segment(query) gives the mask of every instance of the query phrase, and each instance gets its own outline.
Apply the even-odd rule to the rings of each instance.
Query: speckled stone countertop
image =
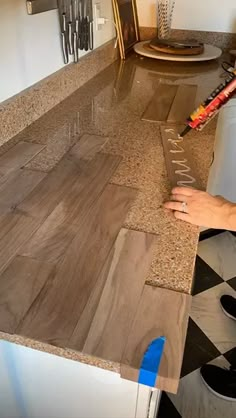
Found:
[[[73,247],[73,239],[63,257],[69,254],[76,262],[72,270],[77,273],[73,276],[67,263],[64,271],[60,270],[64,264],[58,267],[58,273],[49,277],[44,293],[35,302],[37,314],[34,318],[34,298],[30,303],[33,311],[24,305],[25,286],[32,285],[25,281],[18,291],[11,281],[19,278],[14,274],[6,276],[8,286],[0,288],[2,303],[0,338],[19,344],[117,372],[124,378],[137,381],[138,371],[144,354],[151,340],[164,335],[166,339],[156,386],[170,392],[176,392],[180,373],[191,300],[191,294],[199,234],[198,228],[176,220],[171,213],[164,210],[162,204],[170,196],[170,185],[166,169],[159,123],[142,120],[142,115],[153,97],[160,81],[178,85],[189,84],[198,86],[196,102],[200,102],[225,77],[218,62],[190,65],[153,61],[132,55],[124,62],[116,62],[95,77],[70,96],[1,147],[0,156],[20,142],[29,148],[38,148],[33,157],[24,162],[22,170],[47,178],[60,171],[64,161],[65,167],[71,162],[68,151],[78,142],[75,148],[80,149],[84,136],[96,137],[103,147],[98,152],[104,159],[98,171],[102,178],[107,167],[104,162],[108,158],[118,161],[107,180],[112,184],[106,185],[110,190],[125,189],[127,196],[133,195],[119,227],[126,233],[136,235],[134,252],[137,256],[137,235],[147,236],[153,243],[148,266],[143,274],[141,292],[134,292],[138,282],[136,262],[132,255],[130,264],[134,270],[121,266],[116,286],[109,281],[113,276],[104,263],[107,288],[101,289],[92,280],[97,274],[88,275],[89,291],[85,293],[85,305],[77,300],[79,296],[84,297],[84,282],[77,288],[81,281],[77,277],[80,260],[77,247]],[[206,188],[209,169],[211,163],[216,124],[216,119],[201,133],[191,132],[186,138],[191,149],[192,163],[201,185]],[[83,344],[73,336],[86,305],[88,312],[97,312],[90,318],[89,331]],[[10,205],[9,221],[18,217],[31,222],[31,216],[21,204]],[[101,232],[105,242],[109,233],[98,226],[95,212],[95,225],[88,235],[95,241],[93,234],[96,229]],[[126,271],[131,281],[124,285],[126,297],[117,293]],[[69,308],[64,311],[66,294],[75,301],[73,312]],[[35,223],[31,228],[38,228],[40,219],[41,207],[32,218]],[[19,312],[19,317],[16,325],[15,305],[22,307],[21,299],[25,308],[25,313]],[[110,311],[114,318],[121,320],[116,327],[110,325]],[[27,251],[19,254],[23,267],[26,263]],[[6,245],[8,261],[16,254]],[[121,344],[121,357],[116,352],[115,346],[117,339]],[[108,349],[99,351],[105,340],[108,335]],[[50,200],[47,182],[43,200]],[[99,334],[89,346],[89,336],[94,338],[94,329]],[[120,311],[112,311],[118,300],[121,305]],[[116,215],[111,217],[109,208],[109,222],[113,225]],[[126,248],[122,253],[130,260],[130,254]],[[76,279],[64,281],[67,273]],[[33,312],[31,319],[27,322],[28,312]],[[15,163],[20,155],[13,152]],[[97,330],[95,318],[99,318],[99,328]],[[105,329],[107,324],[112,327],[106,334]],[[83,266],[89,266],[86,255]],[[71,226],[71,217],[64,224]],[[59,238],[55,231],[56,243],[61,242]],[[41,201],[37,194],[34,204]],[[85,220],[80,212],[80,223]],[[36,261],[32,252],[32,264]],[[8,322],[8,314],[14,318]],[[61,328],[64,332],[63,339],[60,333]],[[76,182],[81,182],[76,173]],[[22,237],[21,228],[17,235]],[[81,277],[87,277],[83,270]],[[139,325],[144,318],[145,325]],[[85,159],[81,167],[86,167]],[[80,193],[74,201],[79,201]],[[103,248],[98,238],[99,248]],[[113,291],[106,294],[105,289]],[[174,308],[169,312],[170,304]],[[140,255],[139,260],[146,259]],[[85,241],[86,252],[88,241]]]
[[[161,204],[168,198],[170,191],[160,133],[159,123],[140,120],[149,102],[159,81],[165,80],[175,84],[198,84],[196,103],[200,102],[222,80],[223,72],[218,62],[194,64],[165,63],[132,56],[125,62],[116,62],[90,81],[61,103],[0,148],[1,153],[18,141],[27,141],[46,144],[46,148],[28,164],[28,168],[36,170],[50,171],[74,143],[85,133],[107,136],[108,140],[103,151],[122,156],[122,161],[111,181],[115,184],[129,186],[138,189],[138,196],[126,219],[124,227],[157,234],[159,238],[156,245],[155,254],[147,283],[187,293],[191,293],[195,260],[199,234],[198,228],[175,220],[172,214],[165,211]],[[206,185],[212,155],[216,121],[212,121],[201,133],[190,132],[186,138],[191,148],[194,165],[202,184]]]

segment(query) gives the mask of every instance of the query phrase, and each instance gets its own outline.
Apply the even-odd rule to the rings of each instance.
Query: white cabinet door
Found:
[[[6,342],[0,340],[0,418],[103,418],[146,418],[149,410],[150,388],[120,378],[119,374],[73,361]]]

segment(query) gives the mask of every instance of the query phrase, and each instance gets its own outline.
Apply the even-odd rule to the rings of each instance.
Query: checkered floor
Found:
[[[236,237],[228,232],[223,233],[200,242],[196,264],[196,275],[193,296],[193,301],[189,323],[180,384],[177,395],[163,394],[158,418],[220,418],[224,416],[228,418],[236,417],[236,402],[225,401],[212,394],[204,385],[199,374],[199,368],[206,363],[212,363],[224,367],[236,362],[236,322],[224,315],[218,300],[222,294],[229,294],[236,297]]]

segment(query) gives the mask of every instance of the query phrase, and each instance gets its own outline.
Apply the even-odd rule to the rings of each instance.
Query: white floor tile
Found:
[[[222,354],[236,346],[236,321],[233,320],[227,317],[223,312],[219,302],[220,298],[223,294],[228,294],[236,297],[236,292],[225,282],[201,293],[193,297],[191,311],[190,315],[200,328],[215,345],[219,349]]]
[[[202,381],[199,370],[196,371],[188,375],[181,379],[179,389],[177,395],[168,394],[171,400],[182,417],[183,418],[220,418],[224,417],[231,418],[235,418],[236,414],[236,402],[231,402],[223,400],[210,392]],[[222,367],[228,367],[229,363],[222,357],[221,357],[211,362]]]
[[[198,251],[198,255],[214,270],[225,280],[231,279],[236,276],[236,239],[233,235],[228,232],[225,232],[214,237],[204,240],[199,243]]]

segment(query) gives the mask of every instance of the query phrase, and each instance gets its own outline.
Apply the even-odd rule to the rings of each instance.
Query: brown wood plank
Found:
[[[9,174],[9,173],[22,167],[39,153],[46,145],[42,145],[24,142],[19,142],[7,152],[3,154],[0,158],[0,177]]]
[[[0,181],[0,214],[6,213],[13,209],[26,198],[26,197],[40,182],[47,174],[39,171],[34,171],[23,169],[19,169],[6,176],[7,178],[2,185]]]
[[[111,177],[120,161],[120,157],[103,154],[99,154],[89,165],[89,169],[88,176],[84,177],[79,176],[72,186],[65,192],[65,195],[57,206],[32,238],[22,250],[20,254],[44,261],[55,262],[59,261],[65,252],[68,246],[74,237],[78,229],[75,225],[79,225],[83,223],[88,211],[101,193]]]
[[[5,215],[0,216],[0,273],[4,270],[6,266],[14,257],[19,249],[30,237],[40,224],[40,221],[32,218],[17,214],[10,213]]]
[[[44,218],[48,216],[71,186],[78,178],[81,174],[81,168],[72,161],[68,161],[67,159],[63,159],[56,168],[52,170],[28,196],[16,209],[21,212],[36,218]]]
[[[71,150],[68,155],[75,156],[77,157],[75,158],[81,158],[86,160],[90,160],[95,157],[95,156],[103,147],[108,140],[108,138],[106,137],[98,136],[96,135],[84,134],[79,141]]]
[[[165,336],[166,340],[156,383],[156,387],[169,392],[177,392],[181,369],[188,319],[191,303],[191,295],[183,294],[166,289],[145,285],[128,340],[121,362],[121,377],[130,380],[134,380],[138,381],[139,370],[143,359],[144,354],[152,341],[161,336]]]
[[[69,341],[67,345],[71,348],[82,351],[91,325],[99,303],[108,275],[114,254],[114,246],[108,256],[100,274],[93,288],[86,304],[79,318],[79,320]]]
[[[165,83],[159,83],[154,95],[148,105],[141,119],[143,120],[160,122],[162,121],[166,121],[172,105],[175,96],[177,91],[178,86]]]
[[[197,91],[197,85],[179,85],[178,89],[167,118],[167,122],[181,123],[185,123],[185,122],[191,111],[191,109],[195,109],[195,103]]]
[[[17,256],[2,274],[0,277],[0,328],[3,332],[13,333],[47,280],[54,271],[54,266],[27,258]]]
[[[31,257],[40,261],[55,263],[59,262],[64,255],[68,247],[74,238],[76,234],[76,229],[74,225],[66,222],[65,219],[65,213],[64,213],[56,208],[49,216],[46,220],[33,235],[27,242],[18,252],[18,254],[27,257]]]
[[[153,258],[153,244],[156,236],[150,234],[122,229],[116,241],[106,283],[99,304],[83,349],[84,353],[107,359],[116,362],[120,362],[140,298],[144,286],[145,280]],[[79,322],[77,325],[77,333],[80,334]]]
[[[89,209],[102,192],[121,161],[121,157],[107,154],[98,154],[91,162],[86,165],[84,172],[84,178],[80,179],[73,184],[71,188],[61,201],[57,208],[57,210],[65,213],[66,222],[80,225],[83,221],[83,218],[86,216]]]
[[[172,187],[177,186],[186,186],[201,189],[201,183],[199,180],[197,172],[195,170],[196,165],[192,157],[191,152],[189,149],[187,140],[182,138],[178,138],[178,133],[181,132],[181,127],[179,127],[164,125],[166,126],[161,126],[161,133],[164,152],[167,171],[170,182]]]
[[[81,222],[79,231],[66,253],[65,257],[57,274],[52,284],[44,289],[29,311],[18,332],[37,339],[49,342],[56,345],[65,346],[74,329],[85,306],[102,268],[118,234],[128,210],[131,202],[134,198],[137,192],[129,188],[108,185],[100,197],[88,211],[86,218]]]
[[[77,148],[65,157],[48,175],[18,207],[19,210],[32,216],[37,217],[46,218],[63,198],[69,194],[73,201],[72,187],[74,186],[76,193],[83,189],[86,181],[85,177],[89,177],[90,183],[98,177],[97,184],[104,174],[109,179],[120,162],[121,158],[117,156],[111,156],[107,154],[100,154],[95,157],[94,160],[85,162],[78,157],[76,150],[77,150],[80,156],[80,150]],[[102,166],[102,164],[106,165],[107,171]],[[78,199],[76,195],[73,199]],[[67,209],[66,214],[70,213]]]

